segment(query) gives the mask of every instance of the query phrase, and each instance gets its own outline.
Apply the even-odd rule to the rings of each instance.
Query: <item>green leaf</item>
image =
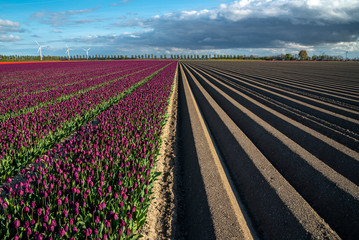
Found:
[[[102,234],[102,232],[104,228],[104,224],[102,222],[99,229],[99,234]]]
[[[138,239],[143,237],[144,236],[140,234],[138,235],[131,235],[129,238],[129,239],[134,240]]]

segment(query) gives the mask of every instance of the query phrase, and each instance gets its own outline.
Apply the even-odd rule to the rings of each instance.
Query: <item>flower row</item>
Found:
[[[149,63],[138,65],[134,62],[129,64],[118,67],[116,71],[108,69],[107,71],[96,72],[91,75],[79,75],[75,78],[69,78],[66,82],[56,81],[56,77],[52,82],[57,84],[56,87],[42,91],[40,87],[47,84],[36,85],[30,82],[30,85],[32,89],[38,89],[34,92],[29,94],[24,94],[14,97],[12,96],[13,92],[9,91],[4,91],[0,92],[0,96],[4,98],[0,105],[0,115],[12,115],[20,110],[24,110],[21,112],[25,112],[32,107],[37,107],[40,103],[40,107],[44,104],[55,100],[64,96],[69,95],[104,84],[109,81],[147,68],[157,65],[153,63]],[[21,88],[17,88],[15,89],[29,90],[24,84],[20,84]],[[37,82],[42,82],[42,80],[37,80]]]
[[[169,63],[163,60],[157,67],[151,68],[117,80],[79,95],[76,95],[61,102],[55,102],[55,103],[22,115],[13,117],[3,121],[0,124],[0,181],[3,181],[6,177],[10,177],[22,168],[33,161],[33,159],[45,152],[57,142],[69,135],[83,124],[90,120],[125,96],[124,91],[130,90],[137,84],[168,64]]]
[[[172,63],[135,91],[98,116],[97,120],[80,129],[73,137],[62,144],[58,144],[45,156],[36,160],[37,164],[30,169],[21,171],[25,180],[11,186],[11,179],[7,180],[10,184],[3,187],[7,194],[7,198],[0,198],[0,235],[5,239],[126,239],[134,236],[136,230],[145,222],[147,209],[151,200],[151,188],[157,175],[154,168],[161,141],[161,133],[176,68],[176,64]]]

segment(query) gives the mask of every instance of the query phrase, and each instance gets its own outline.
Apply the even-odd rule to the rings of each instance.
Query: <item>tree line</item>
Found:
[[[183,60],[187,59],[194,60],[198,60],[215,59],[220,60],[224,59],[233,60],[276,60],[303,60],[326,61],[341,61],[346,60],[342,56],[338,56],[324,55],[324,53],[320,55],[314,55],[311,57],[309,57],[306,50],[301,50],[298,54],[293,54],[291,53],[269,56],[244,55],[224,54],[172,54],[168,55],[164,54],[159,55],[153,54],[129,55],[89,55],[88,60],[114,60],[137,59],[170,59]],[[0,61],[40,61],[40,57],[28,55],[29,56],[9,55],[0,55]],[[71,55],[69,59],[67,56],[43,56],[43,61],[64,61],[71,60],[73,61],[86,60],[87,55]],[[352,60],[359,60],[359,59],[349,59]]]

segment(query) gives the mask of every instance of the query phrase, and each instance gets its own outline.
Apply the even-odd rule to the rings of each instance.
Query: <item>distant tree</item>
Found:
[[[292,60],[293,57],[291,53],[287,53],[285,56],[285,59],[288,60]]]
[[[298,56],[299,54],[300,59],[302,60],[306,60],[308,58],[307,51],[305,50],[300,50]]]

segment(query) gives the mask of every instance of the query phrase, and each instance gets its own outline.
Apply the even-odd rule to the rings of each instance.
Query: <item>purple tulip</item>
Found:
[[[25,213],[29,212],[30,211],[29,207],[25,206],[24,209],[23,209]]]
[[[88,229],[84,230],[84,232],[87,238],[88,237],[91,235],[92,231],[92,229],[90,228],[86,228]]]
[[[46,223],[43,223],[42,226],[43,230],[46,231],[47,231],[48,228]]]
[[[74,209],[74,214],[75,216],[79,215],[79,209],[77,208]]]
[[[96,216],[95,218],[95,222],[97,225],[100,221],[99,216]]]
[[[68,213],[66,209],[62,209],[64,210],[62,211],[65,218],[68,216]]]
[[[27,228],[26,231],[27,236],[30,236],[32,234],[32,230],[29,228]]]
[[[105,223],[104,221],[106,227],[109,228],[111,227],[111,222],[106,220],[105,219]]]
[[[66,233],[67,232],[63,229],[65,228],[61,228],[59,231],[60,238],[64,237]]]
[[[57,225],[57,223],[55,219],[52,220],[50,225],[56,227]]]
[[[39,208],[37,210],[37,215],[40,216],[42,215],[42,210],[43,209]]]
[[[47,205],[45,208],[47,208],[45,210],[45,214],[48,215],[50,215],[50,209]]]
[[[16,229],[19,228],[20,224],[20,220],[16,219],[14,222],[14,226]]]

